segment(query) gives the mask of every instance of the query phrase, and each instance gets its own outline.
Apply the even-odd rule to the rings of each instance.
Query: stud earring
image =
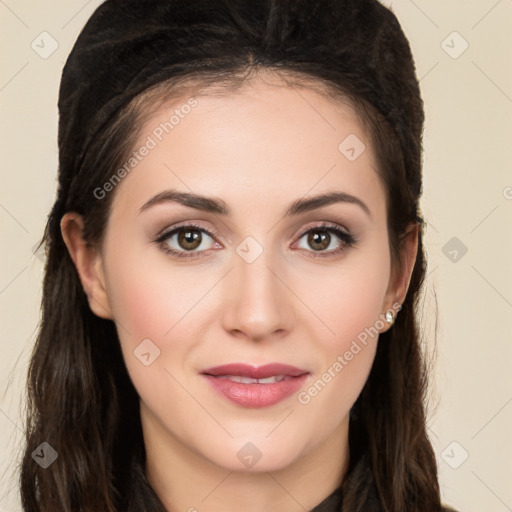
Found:
[[[388,310],[385,315],[385,316],[386,321],[391,325],[389,326],[393,325],[393,324],[395,320],[395,314],[392,310]]]

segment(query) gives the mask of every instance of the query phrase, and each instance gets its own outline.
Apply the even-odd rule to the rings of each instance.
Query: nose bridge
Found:
[[[233,257],[234,272],[230,272],[227,305],[229,311],[225,311],[225,329],[243,331],[247,336],[256,339],[270,335],[275,331],[289,328],[290,319],[289,302],[286,297],[286,290],[279,277],[278,265],[270,249],[265,247],[252,237],[247,237],[237,247]]]

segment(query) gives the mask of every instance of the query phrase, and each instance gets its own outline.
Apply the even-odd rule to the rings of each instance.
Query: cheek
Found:
[[[380,252],[374,245],[369,251],[362,251],[347,259],[336,269],[326,267],[312,274],[304,274],[299,284],[302,299],[315,313],[318,319],[308,321],[311,327],[309,334],[314,341],[320,356],[316,374],[308,386],[298,397],[299,402],[312,410],[330,411],[326,414],[311,414],[311,421],[316,422],[320,417],[324,423],[316,426],[334,428],[348,412],[364,386],[372,366],[376,351],[379,331],[385,326],[382,307],[389,281],[390,260],[386,245],[379,244]]]
[[[390,260],[385,248],[379,251],[367,251],[352,255],[337,266],[319,268],[313,272],[301,272],[301,277],[297,284],[297,293],[316,315],[318,319],[314,326],[322,336],[321,344],[325,347],[327,353],[342,350],[367,329],[376,326],[382,330],[382,318],[385,297],[389,282],[390,268]]]
[[[190,321],[200,308],[194,307],[212,284],[202,282],[192,285],[190,280],[175,270],[172,274],[165,275],[165,268],[145,264],[132,266],[134,262],[122,261],[109,274],[109,297],[126,366],[131,379],[138,393],[146,403],[152,404],[155,410],[161,409],[164,403],[168,405],[171,393],[174,408],[190,406],[186,395],[179,393],[179,387],[173,376],[181,382],[181,366],[197,340],[201,338],[197,331],[199,323]],[[139,272],[127,271],[135,268],[140,268]]]
[[[197,272],[169,264],[162,255],[130,253],[128,247],[124,257],[109,266],[107,284],[109,300],[115,321],[134,343],[145,338],[154,339],[158,344],[171,336],[180,327],[180,323],[191,313],[215,282],[215,277],[203,272],[199,280]]]
[[[210,309],[211,291],[220,277],[214,272],[202,272],[171,265],[165,260],[165,256],[142,254],[127,249],[123,257],[108,267],[107,282],[110,303],[127,369],[140,395],[148,397],[156,403],[167,401],[166,390],[177,385],[170,376],[182,372],[182,367],[196,347],[205,336],[204,332],[208,325],[207,319]]]
[[[159,341],[175,322],[175,318],[169,305],[176,302],[176,297],[169,295],[169,287],[165,282],[153,280],[149,269],[128,273],[124,273],[122,268],[124,261],[119,266],[111,273],[108,285],[109,289],[109,299],[113,315],[119,330],[125,340],[132,344],[140,343],[142,339],[149,338],[159,345]]]

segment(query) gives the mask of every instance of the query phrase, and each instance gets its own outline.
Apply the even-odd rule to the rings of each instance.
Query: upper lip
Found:
[[[309,373],[307,370],[301,369],[290,365],[278,363],[272,363],[261,366],[254,366],[243,363],[230,363],[205,369],[200,373],[216,376],[226,375],[246,377],[257,379],[262,379],[279,375],[292,376],[294,377]]]

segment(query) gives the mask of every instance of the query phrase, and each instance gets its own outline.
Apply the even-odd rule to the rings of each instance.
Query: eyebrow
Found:
[[[170,189],[162,192],[151,198],[140,208],[139,213],[159,204],[174,202],[199,210],[221,215],[231,215],[231,211],[224,201],[218,198],[202,196],[194,193],[177,191]],[[348,203],[357,205],[371,218],[371,214],[369,208],[363,201],[355,196],[342,192],[332,192],[299,199],[291,203],[284,217],[297,215],[336,203]]]

